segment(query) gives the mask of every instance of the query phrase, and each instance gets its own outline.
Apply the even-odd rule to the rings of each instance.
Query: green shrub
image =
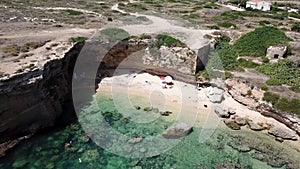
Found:
[[[152,38],[151,35],[147,34],[142,34],[140,37],[140,39],[151,39]]]
[[[249,61],[243,58],[239,58],[241,59],[238,59],[238,65],[242,67],[249,68],[255,68],[260,65],[251,61]]]
[[[273,78],[271,78],[267,80],[266,83],[266,84],[270,86],[275,86],[283,84],[282,83],[279,79]]]
[[[252,90],[248,90],[247,93],[248,96],[251,96],[252,94]]]
[[[272,105],[276,105],[275,104],[279,102],[277,101],[281,98],[280,97],[278,94],[273,93],[267,91],[266,93],[265,91],[263,98],[262,97],[263,100],[268,102],[272,104]]]
[[[86,41],[88,39],[85,37],[74,37],[76,38],[73,37],[69,39],[71,40],[69,41],[76,43],[81,43]]]
[[[235,46],[230,45],[230,44],[225,42],[221,42],[217,49],[217,53],[222,63],[224,69],[227,70],[234,70],[238,65],[237,60],[237,56],[238,58],[237,52],[234,47]]]
[[[300,86],[293,86],[289,88],[291,90],[297,93],[300,93]]]
[[[267,85],[263,85],[261,88],[261,90],[268,91],[268,86]]]
[[[82,15],[83,13],[79,11],[72,10],[68,9],[70,10],[65,10],[65,12],[66,12],[70,15]]]
[[[141,10],[145,11],[148,10],[143,4],[139,3],[130,3],[129,2],[128,7],[134,8],[136,10]]]
[[[293,25],[292,24],[291,31],[297,32],[300,32],[300,24],[299,23],[297,23]]]
[[[234,46],[235,46],[239,54],[243,56],[252,56],[256,57],[261,56],[265,56],[267,48],[272,45],[284,44],[288,44],[290,40],[282,31],[277,28],[273,27],[261,27],[263,28],[258,28],[251,32],[244,35],[239,39],[236,42]]]
[[[218,23],[218,26],[226,28],[230,28],[231,27],[236,28],[238,27],[234,24],[230,22],[220,22],[222,23]]]
[[[228,79],[233,77],[234,76],[231,72],[225,71],[225,78]]]
[[[110,42],[114,42],[126,39],[130,37],[129,33],[122,29],[116,28],[107,28],[102,30],[101,29],[100,33],[108,38]]]
[[[288,60],[281,60],[276,63],[272,64],[270,63],[262,65],[258,67],[257,68],[258,71],[262,73],[270,76],[270,78],[267,82],[268,85],[277,85],[286,84],[292,86],[300,86],[300,61],[295,61],[287,59]]]
[[[281,110],[292,113],[300,115],[300,99],[295,99],[289,100],[286,98],[282,98],[277,102],[279,103],[276,103],[274,107]]]
[[[156,36],[157,40],[154,45],[155,47],[160,48],[162,46],[173,47],[184,46],[184,44],[179,40],[168,35],[164,34],[160,34]]]

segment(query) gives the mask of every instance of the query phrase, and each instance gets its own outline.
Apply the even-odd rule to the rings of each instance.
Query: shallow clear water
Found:
[[[74,123],[61,130],[49,132],[32,138],[23,142],[14,149],[4,158],[0,160],[0,168],[6,169],[15,168],[23,168],[38,169],[42,168],[49,169],[78,169],[76,168],[97,169],[101,168],[110,169],[121,169],[125,168],[144,169],[188,169],[213,168],[219,165],[240,165],[243,168],[264,169],[273,168],[269,164],[283,168],[299,168],[300,160],[300,152],[294,149],[286,143],[281,144],[277,142],[270,136],[265,133],[259,132],[253,132],[249,130],[233,131],[221,125],[217,128],[209,139],[203,143],[199,143],[199,136],[201,132],[201,128],[194,128],[192,133],[186,137],[177,145],[168,151],[154,157],[135,159],[118,156],[107,151],[102,148],[89,139],[95,137],[95,133],[87,133],[83,128],[87,129],[87,126],[81,127],[80,123]],[[129,137],[133,137],[138,135],[144,138],[161,133],[164,129],[173,123],[160,118],[145,125],[132,122],[127,118],[123,117],[114,107],[111,98],[105,97],[100,97],[97,103],[85,109],[79,120],[82,124],[86,119],[91,124],[100,122],[104,120],[109,122],[110,126]],[[139,147],[137,142],[136,146],[127,147],[126,151],[130,152],[135,152],[137,147],[140,154],[149,152],[152,147]],[[101,101],[101,111],[95,112],[93,107]],[[109,133],[102,133],[98,129],[99,135],[109,135]],[[69,147],[65,145],[71,141],[73,144]],[[125,149],[124,145],[120,145],[119,149]],[[103,116],[103,119],[100,118],[100,112]],[[168,142],[164,142],[163,144],[168,144]],[[92,125],[88,127],[96,127]]]

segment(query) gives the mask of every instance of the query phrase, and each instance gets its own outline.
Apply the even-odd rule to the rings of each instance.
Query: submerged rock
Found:
[[[153,107],[145,107],[143,110],[147,112],[154,110],[153,109]]]
[[[224,123],[230,128],[234,130],[240,130],[241,129],[240,125],[237,124],[234,120],[230,119],[224,119]]]
[[[224,162],[220,164],[215,165],[215,167],[213,168],[218,169],[241,169],[242,168],[240,164],[236,164],[231,162],[224,161],[226,162]]]
[[[173,113],[170,111],[164,111],[159,113],[163,116],[168,116]]]
[[[170,127],[162,133],[162,136],[169,139],[174,139],[182,137],[187,135],[192,131],[192,127],[189,125],[183,122],[180,122],[175,125]]]
[[[141,137],[135,137],[130,139],[129,138],[128,143],[134,144],[139,143],[144,139]]]
[[[295,132],[289,129],[277,126],[275,126],[271,128],[268,132],[270,134],[283,139],[293,140],[297,140],[297,136]]]

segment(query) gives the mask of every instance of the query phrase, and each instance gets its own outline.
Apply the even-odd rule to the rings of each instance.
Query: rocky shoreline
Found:
[[[3,155],[6,150],[12,147],[25,138],[41,130],[58,125],[62,123],[68,123],[72,119],[76,118],[72,104],[71,90],[73,70],[77,57],[81,50],[84,44],[82,43],[78,43],[71,46],[61,58],[50,60],[43,65],[44,66],[33,70],[14,75],[9,78],[2,78],[0,81],[0,99],[2,104],[0,106],[0,119],[2,122],[0,126],[0,141],[1,145],[0,156]]]

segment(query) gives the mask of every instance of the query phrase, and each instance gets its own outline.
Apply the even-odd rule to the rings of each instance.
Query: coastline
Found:
[[[140,74],[130,74],[112,77],[103,79],[99,86],[97,95],[106,94],[111,94],[115,100],[116,99],[115,103],[121,104],[121,99],[128,98],[125,102],[128,104],[132,100],[139,100],[145,102],[155,100],[158,102],[156,103],[146,105],[149,106],[156,107],[163,111],[167,111],[168,110],[173,112],[173,114],[165,118],[168,120],[173,121],[183,116],[186,120],[195,120],[196,115],[197,116],[194,127],[202,127],[203,125],[207,125],[207,120],[212,120],[219,125],[223,123],[222,119],[218,117],[214,111],[215,106],[219,104],[212,103],[206,95],[209,91],[209,88],[203,88],[199,90],[193,85],[178,81],[174,81],[175,86],[171,89],[162,89],[162,80],[157,76],[151,75],[147,73]],[[270,117],[266,117],[256,111],[250,109],[235,100],[226,92],[224,96],[223,106],[228,106],[234,108],[236,113],[235,116],[250,120],[256,124],[265,124],[271,126],[275,126],[283,128],[289,131],[294,132],[284,124]],[[297,134],[297,141],[284,140],[300,150],[300,144],[299,137]],[[240,128],[250,130],[249,126],[245,126]],[[130,103],[135,107],[139,103]],[[262,132],[268,134],[267,130],[261,131]],[[215,127],[213,124],[207,127]],[[160,103],[165,103],[165,105],[159,104]],[[119,98],[115,97],[119,94]],[[271,135],[269,137],[275,137]],[[207,108],[204,107],[205,104]]]

